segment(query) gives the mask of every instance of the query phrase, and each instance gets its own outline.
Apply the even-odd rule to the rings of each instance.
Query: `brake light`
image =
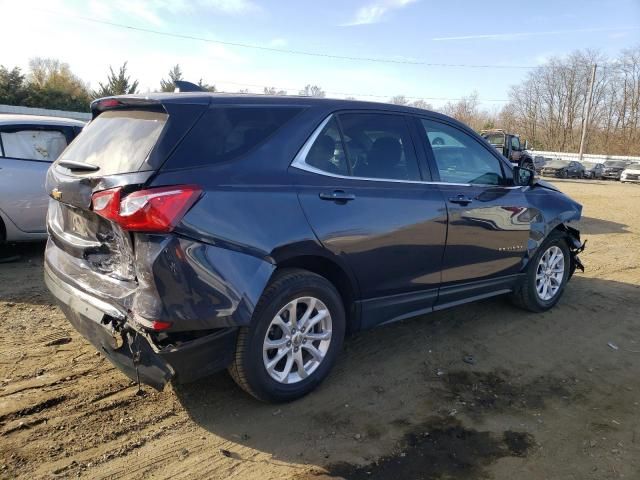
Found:
[[[122,104],[119,100],[115,99],[105,99],[103,100],[99,100],[95,105],[96,108],[100,109],[104,109],[116,107],[122,105]]]
[[[180,185],[147,189],[134,192],[122,197],[122,188],[119,187],[95,193],[92,197],[92,203],[93,211],[99,215],[120,225],[124,230],[163,233],[171,232],[184,215],[198,199],[201,193],[201,189],[193,185]]]

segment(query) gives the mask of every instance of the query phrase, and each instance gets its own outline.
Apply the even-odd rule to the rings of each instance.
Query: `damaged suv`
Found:
[[[47,183],[50,200],[44,280],[72,325],[128,376],[160,389],[169,381],[187,382],[226,368],[241,387],[262,401],[289,401],[312,391],[335,365],[345,334],[506,293],[517,305],[537,313],[555,306],[576,267],[582,268],[577,254],[583,248],[578,231],[568,225],[581,217],[581,206],[552,186],[536,179],[531,171],[513,166],[470,128],[444,115],[402,106],[317,98],[180,93],[105,98],[92,103],[93,120],[50,168]]]

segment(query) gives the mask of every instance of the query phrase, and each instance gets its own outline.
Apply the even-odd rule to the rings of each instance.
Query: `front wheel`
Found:
[[[322,276],[304,270],[290,269],[277,273],[264,292],[255,309],[251,326],[242,328],[239,333],[234,361],[229,368],[229,372],[238,385],[255,397],[265,402],[282,402],[294,400],[305,395],[317,387],[330,371],[342,346],[345,330],[345,314],[341,297],[333,285]]]
[[[558,232],[553,232],[543,243],[531,260],[525,273],[525,278],[511,296],[513,303],[524,309],[535,312],[545,311],[553,307],[560,299],[570,275],[570,254],[568,246],[563,235]]]

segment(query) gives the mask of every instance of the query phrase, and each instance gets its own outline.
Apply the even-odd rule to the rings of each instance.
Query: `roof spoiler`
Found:
[[[161,102],[157,100],[146,98],[122,96],[115,97],[107,97],[94,100],[90,105],[93,120],[100,114],[105,111],[120,108],[138,108],[164,111],[164,109]]]

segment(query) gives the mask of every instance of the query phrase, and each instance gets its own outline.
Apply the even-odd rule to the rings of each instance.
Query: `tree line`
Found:
[[[463,122],[475,129],[503,128],[528,140],[531,147],[539,150],[578,151],[582,127],[586,114],[586,105],[592,66],[597,63],[596,78],[593,88],[593,103],[588,122],[586,152],[625,155],[640,155],[640,46],[621,51],[615,58],[608,58],[596,51],[577,51],[565,57],[550,58],[546,63],[530,71],[520,83],[511,87],[506,104],[501,108],[490,110],[483,108],[477,92],[446,103],[438,110]],[[68,64],[49,58],[33,58],[26,74],[16,67],[10,69],[0,65],[0,104],[18,105],[76,111],[88,111],[89,104],[93,99],[113,95],[139,93],[139,82],[129,76],[127,62],[115,70],[110,66],[105,82],[98,82],[98,88],[93,90],[72,72]],[[179,65],[174,65],[159,83],[158,91],[173,92],[177,81],[183,80],[183,73]],[[397,95],[387,100],[391,103],[433,110],[432,104],[420,99],[412,101],[403,95]],[[297,94],[316,97],[325,97],[326,93],[320,86],[308,84]],[[266,95],[288,95],[287,91],[273,87],[264,87],[262,93]],[[217,92],[216,86],[200,79],[198,85],[207,91]],[[237,93],[250,93],[246,88]]]

